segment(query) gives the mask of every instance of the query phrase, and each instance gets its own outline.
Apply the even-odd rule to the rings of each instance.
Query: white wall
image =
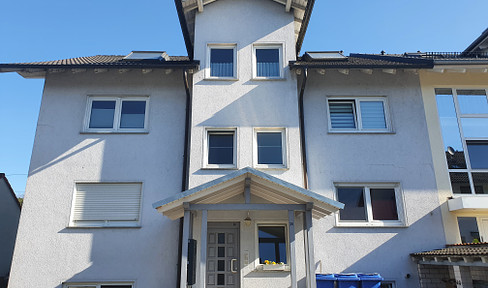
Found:
[[[272,1],[246,0],[232,0],[230,1],[217,1],[205,6],[203,13],[197,13],[196,18],[195,45],[195,59],[201,61],[201,70],[194,75],[193,96],[193,114],[190,177],[190,187],[194,187],[233,171],[234,170],[203,170],[203,142],[206,127],[237,127],[237,169],[253,166],[253,127],[283,127],[287,129],[288,145],[288,169],[276,170],[264,170],[268,173],[298,185],[302,185],[300,149],[298,123],[298,109],[295,76],[289,71],[288,62],[295,59],[295,45],[293,15],[285,12],[285,6]],[[237,43],[237,80],[224,81],[204,79],[205,74],[208,43]],[[284,53],[283,65],[284,80],[252,80],[252,46],[256,43],[282,44]]]
[[[73,74],[69,72],[48,75],[43,96],[31,162],[17,244],[14,254],[10,288],[41,287],[61,287],[61,282],[113,280],[134,280],[138,287],[162,287],[162,282],[174,287],[176,283],[176,277],[178,222],[164,218],[152,208],[152,203],[181,191],[181,181],[183,156],[185,106],[185,93],[180,70],[168,75],[158,71],[143,75],[139,69],[120,74],[117,70],[98,74],[89,69],[86,73]],[[141,228],[68,228],[74,188],[76,181],[111,182],[135,181],[143,183],[141,223]],[[82,130],[88,94],[101,95],[145,95],[149,97],[149,134],[82,134]]]
[[[322,261],[323,273],[352,272],[379,272],[385,279],[397,281],[397,288],[417,287],[419,282],[415,263],[409,257],[410,253],[443,247],[445,243],[435,179],[422,99],[417,75],[398,70],[396,75],[387,74],[375,69],[373,74],[369,75],[356,71],[350,71],[350,75],[344,75],[334,71],[327,72],[325,76],[311,71],[305,94],[305,115],[310,189],[331,198],[335,199],[334,182],[399,182],[402,190],[408,227],[402,228],[345,228],[335,227],[335,217],[327,217],[323,220],[314,222],[315,254],[317,262]],[[326,106],[326,96],[387,96],[394,134],[336,134],[328,133]],[[406,274],[411,274],[413,278],[405,279]]]
[[[20,214],[20,208],[10,189],[4,179],[0,179],[0,277],[4,277],[8,275],[10,268],[12,257]]]

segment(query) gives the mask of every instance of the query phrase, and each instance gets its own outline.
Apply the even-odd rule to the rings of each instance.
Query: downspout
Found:
[[[301,70],[297,70],[297,72],[300,71],[301,78],[301,82],[299,96],[299,111],[300,139],[302,158],[303,180],[304,189],[308,189],[308,176],[307,161],[306,138],[305,130],[304,115],[304,96],[305,88],[308,76],[308,68],[302,68]]]
[[[182,192],[188,190],[189,176],[189,153],[191,137],[191,130],[192,108],[192,97],[189,85],[189,73],[188,69],[183,69],[183,80],[185,88],[186,96],[185,123],[184,149],[183,160],[182,179],[181,188]],[[181,259],[182,253],[182,245],[181,240],[183,236],[183,219],[180,217],[179,226],[178,248],[177,273],[177,288],[180,288],[181,273],[180,273],[182,265]]]

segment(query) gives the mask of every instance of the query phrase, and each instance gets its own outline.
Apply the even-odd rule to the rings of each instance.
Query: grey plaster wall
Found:
[[[371,182],[390,182],[400,183],[407,226],[402,228],[362,227],[356,228],[336,227],[336,217],[327,217],[323,220],[314,222],[314,230],[316,262],[321,262],[324,273],[350,272],[379,272],[385,279],[396,281],[398,288],[417,287],[419,282],[415,263],[409,257],[409,253],[443,247],[445,243],[426,124],[419,84],[417,75],[399,70],[395,76],[375,69],[372,75],[352,70],[348,76],[335,71],[328,71],[325,76],[311,71],[305,94],[305,115],[310,189],[336,200],[334,182],[358,183]],[[387,96],[394,133],[382,134],[336,134],[328,132],[328,117],[326,111],[326,96]],[[406,279],[407,273],[413,277]]]
[[[164,218],[152,208],[152,203],[181,191],[182,160],[184,137],[185,93],[180,70],[167,75],[159,70],[143,75],[139,69],[120,74],[117,70],[96,74],[91,69],[83,73],[73,74],[69,71],[47,76],[37,128],[27,184],[25,200],[11,274],[10,288],[41,287],[61,287],[63,282],[90,281],[135,281],[137,287],[160,287],[164,282],[170,287],[176,287],[176,277],[178,222]],[[143,182],[141,228],[68,228],[75,182]],[[149,95],[149,134],[81,134],[87,101],[87,95]]]
[[[20,208],[16,200],[12,194],[9,187],[4,179],[0,179],[0,278],[5,277],[9,274],[15,242],[20,214]]]

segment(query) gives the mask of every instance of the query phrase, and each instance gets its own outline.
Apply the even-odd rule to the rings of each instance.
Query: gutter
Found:
[[[186,96],[185,121],[185,128],[183,162],[182,175],[182,179],[181,188],[182,192],[188,190],[189,180],[189,153],[191,137],[192,104],[192,98],[191,91],[189,85],[189,71],[185,69],[183,72],[183,80],[185,88]],[[181,241],[183,236],[183,220],[184,219],[180,218],[179,225],[178,248],[177,273],[177,288],[183,288],[179,286],[181,281],[182,253],[182,245]]]
[[[308,174],[307,161],[306,140],[305,130],[304,117],[304,93],[307,80],[308,76],[308,68],[303,68],[296,71],[301,71],[301,82],[299,96],[299,115],[300,135],[300,139],[302,158],[303,180],[304,189],[308,189]]]

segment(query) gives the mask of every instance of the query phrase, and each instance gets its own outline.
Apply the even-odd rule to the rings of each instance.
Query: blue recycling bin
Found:
[[[360,288],[360,279],[357,275],[357,274],[352,273],[350,274],[335,274],[335,275],[337,279],[337,288]]]
[[[381,283],[384,279],[380,276],[380,274],[375,273],[373,274],[359,274],[357,275],[359,278],[361,282],[361,288],[380,288],[381,284]]]
[[[334,283],[337,278],[336,278],[334,274],[316,274],[316,278],[317,288],[334,288]]]

